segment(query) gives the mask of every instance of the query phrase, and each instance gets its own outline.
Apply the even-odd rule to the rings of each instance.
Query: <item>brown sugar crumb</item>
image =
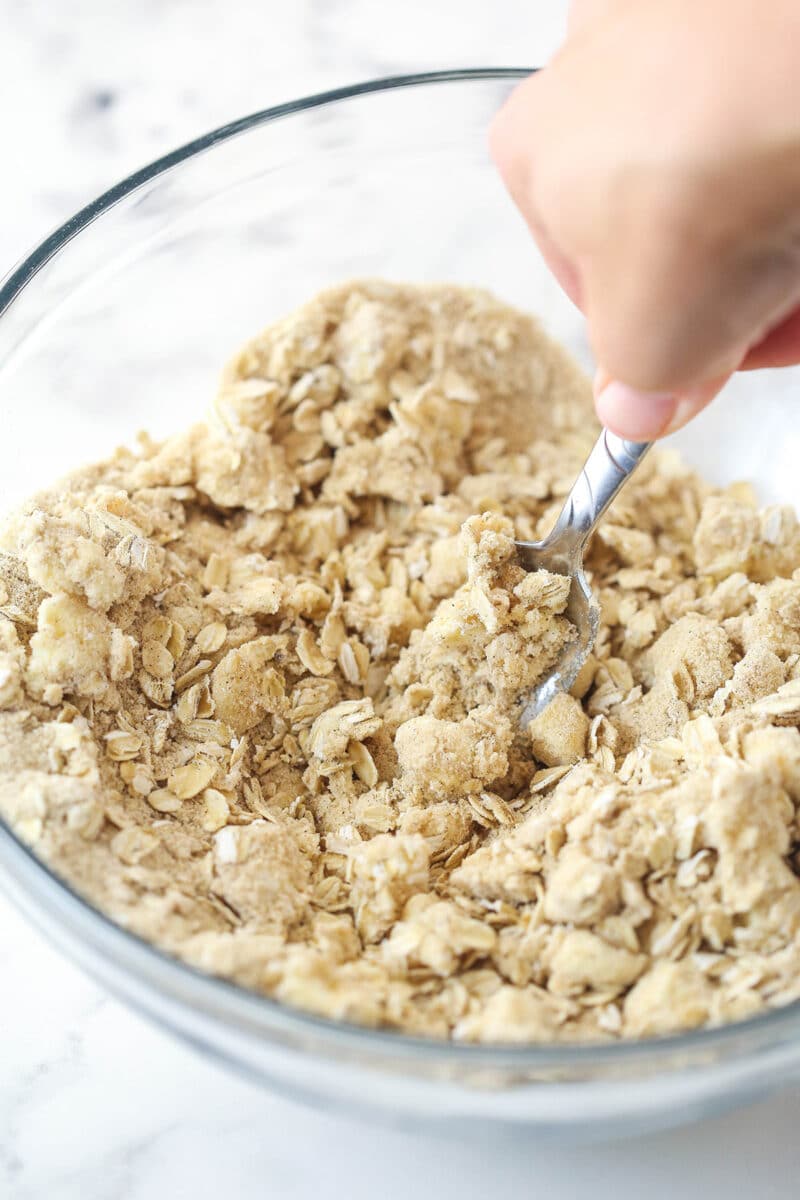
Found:
[[[590,722],[579,701],[573,696],[562,693],[555,696],[545,709],[532,720],[528,726],[533,754],[538,761],[550,767],[576,763],[585,755]]]
[[[39,855],[117,922],[201,968],[327,1017],[476,1042],[576,1041],[650,1036],[739,1019],[800,997],[800,524],[789,508],[759,510],[746,486],[713,490],[669,451],[654,453],[606,517],[586,561],[602,612],[598,640],[574,687],[521,730],[518,707],[572,639],[564,578],[521,570],[512,543],[546,533],[595,436],[589,390],[581,374],[532,320],[479,291],[367,282],[328,291],[255,338],[229,365],[207,420],[163,443],[118,452],[33,500],[0,527],[0,812]]]

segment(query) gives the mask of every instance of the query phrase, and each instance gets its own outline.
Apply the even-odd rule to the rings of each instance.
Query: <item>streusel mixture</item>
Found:
[[[573,690],[520,731],[517,706],[575,633],[565,616],[566,581],[518,568],[511,539],[546,533],[596,434],[585,379],[533,321],[477,290],[364,282],[327,292],[258,337],[229,366],[208,420],[159,445],[148,439],[76,474],[5,521],[0,546],[0,811],[47,862],[117,922],[204,969],[333,1018],[476,1041],[632,1038],[737,1019],[800,996],[800,732],[800,527],[791,509],[758,510],[747,486],[714,490],[670,453],[654,453],[602,523],[587,562],[603,610],[599,639]]]

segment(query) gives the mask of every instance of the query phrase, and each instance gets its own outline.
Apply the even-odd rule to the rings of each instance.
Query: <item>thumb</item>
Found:
[[[594,387],[596,411],[601,423],[615,434],[633,441],[651,441],[676,431],[686,424],[708,405],[724,385],[728,377],[723,377],[696,388],[678,392],[659,392],[639,390],[613,379],[601,367],[595,376]]]
[[[580,34],[591,29],[605,19],[612,18],[616,15],[623,13],[626,4],[630,4],[632,0],[571,0],[569,7],[567,21],[567,31],[569,36]]]

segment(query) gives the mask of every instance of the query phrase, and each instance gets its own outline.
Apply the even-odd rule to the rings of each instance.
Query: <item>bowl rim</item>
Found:
[[[316,93],[259,110],[221,125],[187,142],[138,169],[100,194],[56,228],[11,268],[0,276],[0,317],[39,271],[69,242],[106,211],[148,182],[185,161],[211,149],[216,145],[264,124],[340,101],[422,85],[454,82],[514,80],[520,81],[541,68],[535,67],[490,67],[486,68],[457,68],[381,77]]]
[[[314,1035],[317,1049],[350,1050],[461,1068],[487,1067],[534,1070],[642,1063],[677,1055],[687,1067],[695,1053],[707,1060],[710,1053],[739,1045],[742,1057],[800,1033],[800,1000],[726,1025],[636,1040],[540,1043],[469,1043],[425,1037],[328,1018],[286,1004],[227,979],[207,974],[126,929],[95,907],[33,851],[0,816],[0,884],[9,901],[59,946],[53,929],[66,926],[76,950],[80,944],[116,962],[138,984],[150,985],[181,1009],[238,1027],[238,1031],[276,1042],[284,1034],[305,1040]],[[52,232],[0,280],[0,319],[44,266],[99,217],[148,182],[188,160],[254,128],[316,108],[360,97],[420,86],[488,81],[520,81],[539,68],[488,67],[451,69],[388,76],[328,90],[259,110],[213,129],[149,163],[102,193]]]

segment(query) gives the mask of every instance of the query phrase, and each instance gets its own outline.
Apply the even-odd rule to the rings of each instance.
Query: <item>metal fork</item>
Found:
[[[548,704],[557,693],[571,688],[596,639],[599,622],[599,608],[584,573],[583,558],[585,547],[596,526],[624,484],[638,467],[653,443],[627,442],[604,428],[568,496],[551,533],[541,542],[516,542],[519,562],[528,571],[545,569],[553,573],[569,576],[572,582],[565,614],[577,628],[578,638],[570,642],[548,675],[544,677],[522,708],[521,719],[523,727]]]

